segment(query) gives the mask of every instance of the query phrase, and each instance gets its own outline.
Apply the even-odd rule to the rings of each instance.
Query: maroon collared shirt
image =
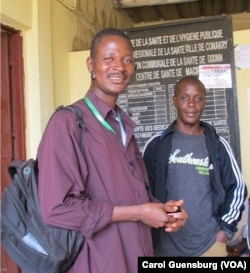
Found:
[[[117,136],[105,128],[97,119],[81,99],[75,103],[82,110],[85,129],[83,134],[84,150],[84,156],[80,148],[80,132],[73,115],[67,111],[60,111],[52,118],[38,148],[39,174],[39,194],[43,218],[48,224],[72,229],[80,231],[86,238],[84,246],[75,263],[68,272],[73,273],[137,273],[137,256],[153,256],[153,251],[150,227],[141,222],[128,221],[109,224],[114,206],[135,205],[149,202],[149,197],[146,189],[147,173],[133,133],[136,124],[118,107],[127,135],[125,148]],[[88,96],[105,120],[112,109],[92,93],[88,91]],[[89,198],[82,198],[83,192],[88,194]]]

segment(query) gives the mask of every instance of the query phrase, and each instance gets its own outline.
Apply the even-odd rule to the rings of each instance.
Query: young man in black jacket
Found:
[[[246,186],[231,149],[227,141],[216,133],[215,129],[207,123],[200,121],[205,105],[206,89],[202,82],[195,77],[189,76],[181,79],[176,85],[173,99],[173,103],[177,111],[177,118],[166,130],[152,138],[146,145],[144,151],[144,159],[148,171],[153,195],[162,202],[173,199],[184,199],[184,207],[189,213],[189,217],[184,227],[175,233],[164,233],[162,229],[153,230],[154,251],[157,256],[227,256],[226,245],[237,229],[237,224],[241,217],[247,192]]]

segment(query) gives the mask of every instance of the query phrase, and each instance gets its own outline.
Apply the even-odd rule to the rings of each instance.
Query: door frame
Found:
[[[8,164],[14,159],[26,159],[25,130],[25,116],[24,93],[24,80],[23,57],[23,41],[21,32],[0,24],[1,28],[1,97],[1,194],[9,181],[9,176],[7,170]],[[21,269],[14,263],[5,251],[1,248],[1,272],[12,273],[20,273]]]

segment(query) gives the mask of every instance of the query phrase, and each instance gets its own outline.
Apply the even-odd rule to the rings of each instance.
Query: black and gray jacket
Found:
[[[206,145],[208,150],[210,163],[210,178],[214,192],[213,207],[213,214],[219,224],[220,228],[229,233],[236,232],[237,230],[237,224],[241,218],[242,211],[244,210],[244,202],[247,195],[247,189],[240,170],[237,163],[232,150],[228,142],[222,137],[218,135],[213,127],[207,123],[200,121],[202,128],[203,126],[206,139]],[[143,153],[143,158],[148,171],[150,185],[152,193],[159,201],[164,202],[167,200],[166,180],[168,173],[168,161],[171,151],[172,136],[175,129],[175,120],[168,128],[152,137],[145,146]]]

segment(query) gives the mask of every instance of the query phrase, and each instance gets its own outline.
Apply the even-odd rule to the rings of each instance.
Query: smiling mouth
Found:
[[[123,75],[110,75],[109,78],[112,82],[119,83],[121,83],[127,78]]]
[[[197,112],[185,112],[185,115],[189,117],[195,117],[197,114]]]

